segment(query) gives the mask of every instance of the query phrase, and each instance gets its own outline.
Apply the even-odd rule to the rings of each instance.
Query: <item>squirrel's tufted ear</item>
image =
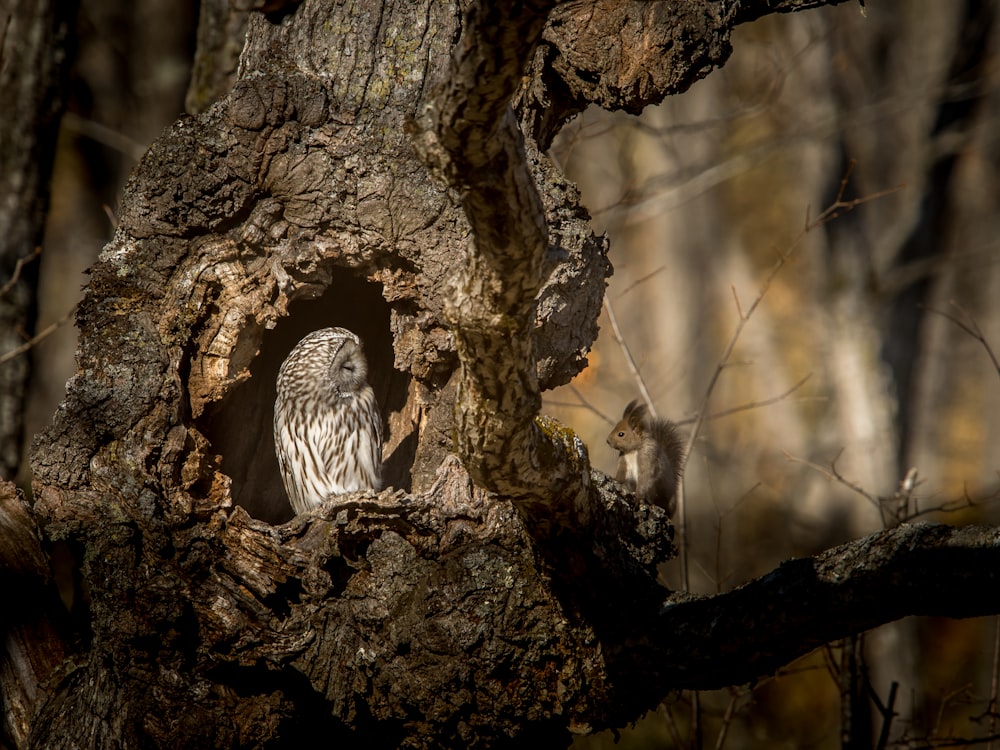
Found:
[[[641,403],[636,399],[630,402],[626,407],[623,417],[633,429],[637,429],[646,421],[648,410],[645,404]]]

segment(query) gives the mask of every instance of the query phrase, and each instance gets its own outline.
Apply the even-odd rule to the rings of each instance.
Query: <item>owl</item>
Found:
[[[274,438],[281,476],[293,510],[298,514],[309,510],[333,495],[366,489],[379,490],[381,478],[382,423],[373,391],[367,382],[367,364],[359,337],[345,328],[333,327],[314,331],[303,338],[292,350],[279,370],[274,415]]]

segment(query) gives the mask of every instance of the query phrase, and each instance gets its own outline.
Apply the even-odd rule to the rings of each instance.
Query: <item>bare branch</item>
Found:
[[[814,462],[796,457],[784,452],[787,460],[805,465],[848,488],[862,497],[878,508],[883,525],[886,528],[915,520],[932,513],[951,513],[1000,498],[1000,491],[988,496],[984,500],[976,501],[966,493],[960,498],[954,500],[942,502],[924,509],[919,508],[914,492],[923,482],[917,481],[918,473],[915,467],[911,467],[899,482],[896,490],[891,496],[875,496],[860,485],[844,477],[835,466],[843,450],[831,462],[829,469]]]
[[[25,353],[52,334],[58,329],[70,321],[77,310],[77,305],[75,305],[57,321],[51,324],[20,346],[1,355],[0,356],[0,366]]]
[[[773,280],[809,230],[807,228],[794,240],[788,252],[784,254],[779,254],[778,259],[765,279],[756,297],[744,314],[737,299],[738,324],[718,361],[706,388],[694,420],[694,425],[690,432],[684,455],[690,455],[705,418],[707,406],[721,373],[727,366],[743,329],[765,296]],[[689,572],[687,558],[686,527],[687,504],[682,481],[677,493],[678,501],[678,516],[680,535],[681,580],[684,590],[689,590]]]
[[[63,115],[62,123],[69,130],[93,140],[116,151],[132,160],[132,162],[138,162],[146,152],[148,145],[138,142],[117,130],[90,119],[82,117],[72,112],[67,112]]]
[[[909,615],[941,615],[960,618],[993,614],[997,604],[981,594],[1000,585],[1000,547],[996,528],[971,526],[958,529],[942,525],[906,524],[847,543],[810,558],[788,561],[771,572],[728,593],[705,597],[677,594],[667,602],[657,618],[655,645],[643,646],[633,643],[627,658],[649,674],[651,665],[663,665],[662,671],[654,667],[652,676],[673,688],[711,689],[746,682],[770,673],[816,647]],[[747,612],[767,613],[748,619]]]
[[[41,246],[36,246],[34,250],[29,254],[17,260],[11,277],[7,282],[0,287],[0,297],[2,297],[10,291],[18,281],[22,272],[23,267],[30,262],[39,257],[41,250]]]
[[[905,185],[901,184],[894,187],[875,192],[859,198],[845,201],[844,196],[850,176],[856,164],[856,160],[851,160],[848,165],[842,178],[835,200],[814,219],[810,220],[808,209],[803,233],[793,243],[793,248],[805,234],[847,213],[864,204],[895,193],[903,189]]]
[[[811,377],[813,373],[809,373],[784,392],[775,396],[750,402],[709,414],[704,419],[709,421],[729,416],[734,414],[761,408],[781,402],[804,385]],[[697,417],[675,420],[677,425],[685,425],[694,423]]]
[[[884,750],[887,746],[891,727],[894,717],[898,715],[895,711],[895,705],[899,684],[897,681],[892,681],[890,688],[889,696],[884,706],[877,698],[873,691],[872,696],[875,700],[876,705],[882,717],[882,725],[877,746],[877,750]]]
[[[974,317],[956,302],[953,299],[950,303],[965,320],[954,315],[928,307],[926,309],[930,312],[941,316],[949,320],[978,341],[984,348],[991,360],[996,371],[1000,376],[1000,361],[990,345]]]
[[[1000,617],[994,617],[994,636],[990,691],[990,698],[987,709],[989,714],[989,733],[991,738],[987,746],[987,750],[992,750],[993,746],[993,738],[996,734],[996,730],[997,716],[996,712],[998,692],[998,680],[1000,680]]]
[[[625,358],[626,363],[653,418],[657,418],[658,414],[645,382],[620,329],[613,306],[609,298],[605,294],[604,303],[604,308],[608,316],[614,336]]]
[[[413,132],[423,160],[458,192],[476,242],[465,263],[456,270],[455,293],[447,312],[455,335],[461,365],[461,397],[456,404],[457,449],[470,473],[483,486],[512,498],[551,497],[553,487],[561,482],[576,486],[582,481],[567,461],[561,470],[541,472],[537,452],[548,439],[534,422],[541,401],[532,348],[535,297],[542,284],[541,263],[547,244],[547,227],[542,203],[525,157],[523,140],[510,102],[536,46],[553,3],[537,2],[515,7],[476,2],[468,6],[447,82],[430,103],[430,120]]]
[[[825,476],[829,479],[835,480],[864,498],[874,505],[878,506],[878,499],[859,485],[847,479],[840,474],[836,467],[836,462],[843,453],[843,449],[841,449],[831,462],[829,470],[814,462],[794,456],[786,452],[784,454],[787,460],[797,463],[800,463],[812,468]]]
[[[852,161],[844,172],[835,201],[812,220],[807,219],[804,227],[785,252],[779,252],[777,259],[761,285],[757,295],[744,313],[734,289],[733,292],[738,315],[737,326],[717,363],[698,408],[685,450],[686,456],[690,454],[705,419],[709,401],[722,372],[728,365],[733,352],[745,326],[765,297],[773,281],[801,244],[810,231],[863,204],[897,191],[900,187],[881,191],[856,199],[845,201],[843,197],[856,162]],[[681,569],[681,578],[684,589],[689,590],[689,571],[687,561],[686,524],[687,506],[682,481],[677,490]]]
[[[623,297],[633,289],[643,284],[662,272],[666,270],[667,266],[660,266],[660,267],[648,273],[634,281],[622,290],[618,295],[619,298]]]
[[[578,400],[578,403],[558,401],[546,400],[546,404],[553,406],[557,406],[569,408],[577,408],[584,409],[591,412],[610,425],[616,424],[616,419],[610,417],[598,408],[586,398],[584,394],[574,385],[570,384],[568,387]]]
[[[722,718],[722,725],[716,740],[715,746],[715,750],[722,750],[735,713],[736,705],[740,697],[739,693],[735,692],[732,695]]]

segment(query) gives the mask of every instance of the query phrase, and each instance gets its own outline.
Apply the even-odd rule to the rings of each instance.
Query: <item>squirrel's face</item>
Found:
[[[621,420],[613,429],[609,434],[607,440],[608,445],[622,453],[633,451],[638,449],[641,441],[641,437],[635,429],[629,424],[627,420]]]

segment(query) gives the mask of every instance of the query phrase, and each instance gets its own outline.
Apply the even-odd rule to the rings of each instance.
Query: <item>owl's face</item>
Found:
[[[335,352],[328,373],[329,382],[333,387],[338,397],[344,397],[355,393],[367,385],[367,363],[360,344],[350,339],[344,339]]]
[[[294,398],[305,401],[317,398],[324,400],[349,397],[367,386],[367,364],[360,341],[354,333],[342,328],[328,328],[312,332],[301,340],[293,349],[279,371],[278,388]]]

